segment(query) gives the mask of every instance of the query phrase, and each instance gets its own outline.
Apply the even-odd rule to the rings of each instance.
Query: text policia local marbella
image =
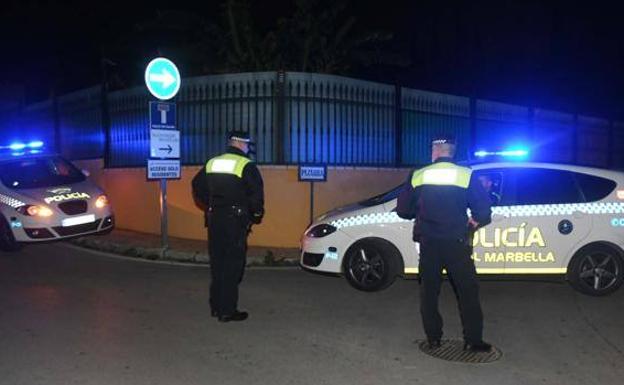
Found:
[[[531,247],[536,246],[541,247],[545,247],[545,243],[543,237],[539,228],[535,227],[527,229],[527,224],[523,223],[518,227],[509,227],[504,229],[498,228],[490,229],[490,231],[486,231],[487,228],[480,228],[475,234],[473,240],[473,246],[476,247],[480,246],[484,248],[490,248],[503,246],[508,248],[523,247]]]
[[[521,250],[509,251],[509,249],[546,247],[542,233],[538,227],[527,228],[527,223],[522,223],[519,227],[497,228],[492,229],[484,228],[479,229],[475,234],[473,240],[473,246],[485,249],[500,248],[504,248],[506,252],[498,251],[485,251],[482,256],[477,252],[473,253],[473,259],[477,262],[496,263],[500,262],[513,263],[550,263],[555,262],[554,254],[550,251],[537,251]]]
[[[502,262],[509,263],[554,263],[555,259],[554,254],[549,251],[547,252],[487,252],[483,253],[483,257],[476,252],[473,253],[472,258],[475,262],[498,263]]]

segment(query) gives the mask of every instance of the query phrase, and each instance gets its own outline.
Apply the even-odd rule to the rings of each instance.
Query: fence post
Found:
[[[402,109],[402,88],[399,84],[395,84],[395,107],[394,105],[395,113],[395,166],[400,167],[403,161],[402,157],[403,139],[402,134],[403,130]]]
[[[531,142],[531,143],[535,143],[536,136],[535,117],[535,107],[531,106],[530,106],[528,110],[529,128],[529,138]]]
[[[611,169],[612,168],[614,167],[614,153],[615,149],[614,144],[615,138],[614,131],[615,129],[613,120],[609,120],[608,135],[608,144],[607,149],[608,147],[607,162],[607,168]]]
[[[572,160],[573,164],[578,164],[579,157],[578,150],[579,121],[578,114],[575,113],[574,116],[573,135],[572,139],[573,155]]]
[[[529,131],[528,135],[529,137],[528,139],[531,144],[530,150],[531,152],[531,156],[534,156],[535,150],[534,144],[537,143],[536,138],[535,115],[535,107],[531,105],[528,109],[528,119]],[[541,152],[538,148],[537,151],[541,153]],[[538,155],[538,158],[535,158],[536,160],[540,158]]]
[[[471,160],[475,149],[477,137],[477,98],[470,96],[469,106],[470,110],[469,112],[470,118],[470,137],[469,141],[467,159]]]
[[[276,73],[276,88],[275,92],[276,114],[275,118],[276,142],[275,140],[276,148],[277,164],[285,164],[285,144],[284,137],[286,132],[285,121],[285,108],[286,98],[285,94],[286,80],[286,75],[285,71],[281,70]]]
[[[60,121],[58,99],[56,89],[54,89],[52,93],[52,107],[54,136],[55,146],[55,152],[63,156],[62,150]]]
[[[110,132],[111,126],[109,106],[107,95],[108,95],[107,59],[102,58],[101,63],[101,74],[102,78],[101,91],[101,115],[102,127],[104,135],[104,167],[107,168],[110,166],[111,149],[111,137]]]

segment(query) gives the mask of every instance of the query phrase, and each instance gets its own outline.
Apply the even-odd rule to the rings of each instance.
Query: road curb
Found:
[[[185,251],[173,249],[164,250],[163,248],[147,247],[112,241],[107,239],[99,239],[96,237],[80,237],[70,240],[68,243],[88,249],[110,253],[133,258],[155,261],[166,261],[182,263],[204,264],[209,266],[210,260],[209,254],[195,251]],[[292,251],[284,252],[277,252],[278,256],[276,258],[276,252],[271,249],[265,248],[259,248],[255,250],[251,250],[247,257],[247,266],[252,267],[291,267],[299,265],[299,259],[286,254],[292,254]]]

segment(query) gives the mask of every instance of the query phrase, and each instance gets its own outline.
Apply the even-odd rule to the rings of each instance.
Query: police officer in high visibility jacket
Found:
[[[414,228],[414,241],[420,242],[420,254],[419,271],[421,283],[421,314],[425,332],[430,348],[440,348],[443,322],[438,309],[438,299],[442,281],[442,269],[446,270],[458,300],[464,335],[464,349],[475,352],[485,352],[491,350],[491,346],[482,340],[483,318],[479,297],[479,289],[474,262],[471,258],[472,250],[471,240],[475,230],[491,222],[491,204],[488,196],[478,179],[472,175],[471,169],[454,164],[452,159],[455,153],[455,142],[451,136],[441,136],[432,141],[432,156],[433,164],[413,172],[398,196],[397,214],[404,219],[415,219]],[[470,218],[466,212],[470,208]]]
[[[193,179],[193,194],[205,210],[208,232],[211,267],[210,305],[212,315],[218,317],[219,322],[240,321],[247,319],[249,313],[238,310],[238,286],[242,279],[246,260],[247,238],[252,224],[259,224],[262,220],[264,212],[263,180],[257,167],[249,158],[251,141],[247,132],[235,131],[228,134],[228,147],[226,152],[209,160]]]

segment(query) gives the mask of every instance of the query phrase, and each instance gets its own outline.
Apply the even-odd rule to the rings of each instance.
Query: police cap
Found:
[[[432,145],[441,144],[446,144],[455,145],[456,141],[454,136],[449,134],[442,134],[434,137],[432,141]]]
[[[227,137],[228,141],[230,141],[234,140],[246,143],[253,144],[253,143],[248,132],[241,131],[237,130],[238,131],[232,131],[228,133]]]

